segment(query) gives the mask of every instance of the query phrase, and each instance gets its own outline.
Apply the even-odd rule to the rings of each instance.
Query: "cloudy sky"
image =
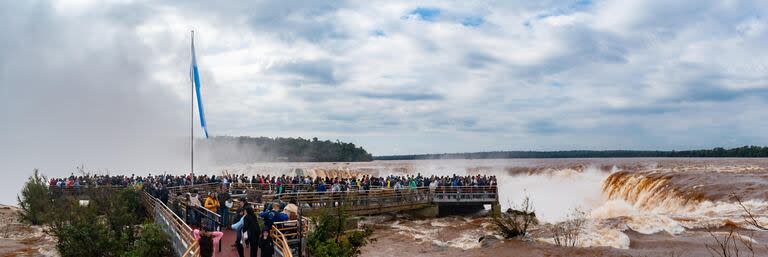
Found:
[[[81,163],[101,168],[127,167],[139,160],[184,158],[184,148],[161,143],[187,135],[189,126],[189,92],[190,30],[196,30],[196,44],[203,85],[203,98],[210,134],[317,138],[355,142],[376,155],[503,150],[615,149],[685,149],[768,144],[768,1],[672,1],[650,0],[594,1],[169,1],[97,0],[37,1],[0,1],[0,143],[0,160],[11,168],[27,171],[34,167],[54,169],[70,168]]]

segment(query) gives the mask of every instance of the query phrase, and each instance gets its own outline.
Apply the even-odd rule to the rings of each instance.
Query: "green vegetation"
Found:
[[[146,215],[140,202],[140,193],[130,189],[95,191],[86,196],[89,200],[88,204],[82,205],[77,198],[63,195],[57,196],[51,193],[43,178],[36,170],[26,183],[18,200],[22,207],[21,216],[22,221],[37,225],[46,225],[50,228],[46,231],[57,239],[57,249],[62,257],[96,256],[111,257],[156,256],[172,256],[169,240],[159,226],[151,223],[143,224],[150,221]]]
[[[348,224],[348,217],[342,207],[335,209],[334,213],[323,212],[313,221],[315,222],[313,230],[309,234],[307,240],[308,251],[311,256],[318,257],[351,257],[360,255],[360,249],[370,241],[369,237],[373,232],[372,228],[368,227],[361,229],[347,230]]]
[[[664,151],[648,151],[616,150],[596,151],[584,150],[562,151],[506,151],[463,153],[427,154],[417,155],[404,155],[382,156],[375,157],[376,160],[409,160],[432,159],[501,159],[524,158],[623,158],[646,157],[753,157],[768,157],[768,147],[752,146],[737,147],[739,148],[725,149],[720,147],[709,150]]]
[[[138,238],[135,242],[132,250],[124,255],[126,257],[162,256],[173,256],[172,250],[170,247],[168,235],[163,231],[159,225],[150,223],[148,223],[143,225],[139,232]]]
[[[67,204],[66,211],[60,212],[55,215],[51,215],[54,219],[51,225],[50,233],[57,238],[57,249],[62,257],[71,256],[121,256],[115,252],[120,252],[128,245],[121,243],[121,238],[116,235],[114,231],[110,230],[104,219],[97,214],[91,207],[80,206],[74,203],[63,203],[57,206],[63,207]],[[66,199],[60,199],[63,201],[69,201]]]
[[[349,162],[370,161],[374,158],[366,150],[351,143],[346,143],[338,141],[334,142],[329,140],[321,141],[316,138],[310,140],[301,138],[287,138],[247,137],[218,136],[196,142],[199,150],[212,157],[213,161],[219,164],[244,163],[262,161],[288,161],[311,162]]]
[[[22,211],[20,215],[21,221],[29,223],[33,225],[41,225],[45,219],[45,216],[48,212],[52,202],[49,192],[46,178],[40,175],[36,168],[33,175],[29,177],[22,190],[20,196],[16,196]]]

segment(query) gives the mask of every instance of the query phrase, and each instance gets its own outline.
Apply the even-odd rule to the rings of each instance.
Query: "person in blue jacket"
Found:
[[[325,192],[327,191],[325,183],[321,182],[318,186],[317,188],[317,192]]]
[[[264,229],[266,230],[270,230],[275,222],[279,222],[288,220],[288,215],[284,213],[278,212],[274,210],[273,211],[273,206],[270,202],[265,207],[264,211],[261,212],[259,216],[264,220]]]

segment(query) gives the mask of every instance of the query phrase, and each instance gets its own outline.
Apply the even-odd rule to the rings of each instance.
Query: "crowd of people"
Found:
[[[265,204],[262,211],[257,213],[254,206],[245,199],[233,199],[227,191],[217,193],[211,192],[207,193],[201,203],[200,194],[192,193],[185,193],[181,198],[174,202],[174,211],[180,216],[185,217],[185,222],[196,228],[195,233],[196,239],[200,245],[201,257],[216,256],[217,248],[221,239],[221,230],[233,230],[236,234],[234,245],[239,257],[250,256],[272,257],[274,252],[274,246],[270,231],[273,225],[280,227],[277,223],[289,220],[296,220],[298,207],[292,203]],[[235,214],[234,219],[229,220],[227,214]],[[219,214],[221,218],[213,217],[213,213]],[[263,230],[260,224],[261,220],[263,224]],[[247,249],[249,254],[245,255]],[[209,211],[199,211],[204,209]]]
[[[163,188],[201,184],[219,183],[226,186],[235,183],[257,184],[262,186],[266,189],[273,189],[279,193],[284,193],[287,185],[300,185],[304,187],[291,187],[291,190],[296,190],[324,192],[339,192],[357,190],[367,190],[373,188],[402,189],[408,188],[444,186],[449,187],[478,186],[494,186],[497,182],[495,176],[480,175],[468,176],[422,176],[421,174],[400,176],[392,175],[384,177],[380,177],[365,175],[359,178],[354,176],[345,178],[337,177],[287,176],[257,175],[253,176],[239,175],[203,175],[195,176],[191,174],[185,175],[150,175],[145,177],[133,175],[129,176],[119,175],[112,176],[108,175],[97,175],[77,176],[73,174],[66,178],[51,178],[49,182],[51,187],[62,188],[72,188],[110,186],[131,187],[141,189],[148,185],[158,188]]]
[[[150,174],[144,177],[131,174],[131,176],[121,175],[75,175],[73,172],[69,177],[61,178],[50,178],[49,183],[50,187],[67,188],[94,187],[107,186],[127,187],[131,186],[135,187],[150,184],[158,183],[168,187],[183,186],[196,184],[215,183],[219,183],[223,181],[222,177],[203,175],[193,176],[192,174],[184,175],[171,175],[169,174],[155,175]]]

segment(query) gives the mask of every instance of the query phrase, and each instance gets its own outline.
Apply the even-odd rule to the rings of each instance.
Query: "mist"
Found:
[[[137,35],[130,20],[99,20],[100,13],[84,14],[76,18],[56,14],[47,2],[24,3],[4,2],[0,5],[0,29],[4,34],[0,39],[0,127],[0,157],[3,177],[0,192],[0,204],[15,204],[17,195],[26,178],[37,168],[46,176],[64,176],[74,172],[76,166],[84,165],[89,172],[117,174],[135,170],[137,174],[160,170],[181,172],[189,167],[189,95],[178,94],[189,87],[188,83],[161,83],[149,73],[163,64],[152,58],[156,50],[147,47]],[[178,52],[172,60],[165,60],[177,69],[178,81],[184,81],[188,62],[183,42],[178,42]]]

